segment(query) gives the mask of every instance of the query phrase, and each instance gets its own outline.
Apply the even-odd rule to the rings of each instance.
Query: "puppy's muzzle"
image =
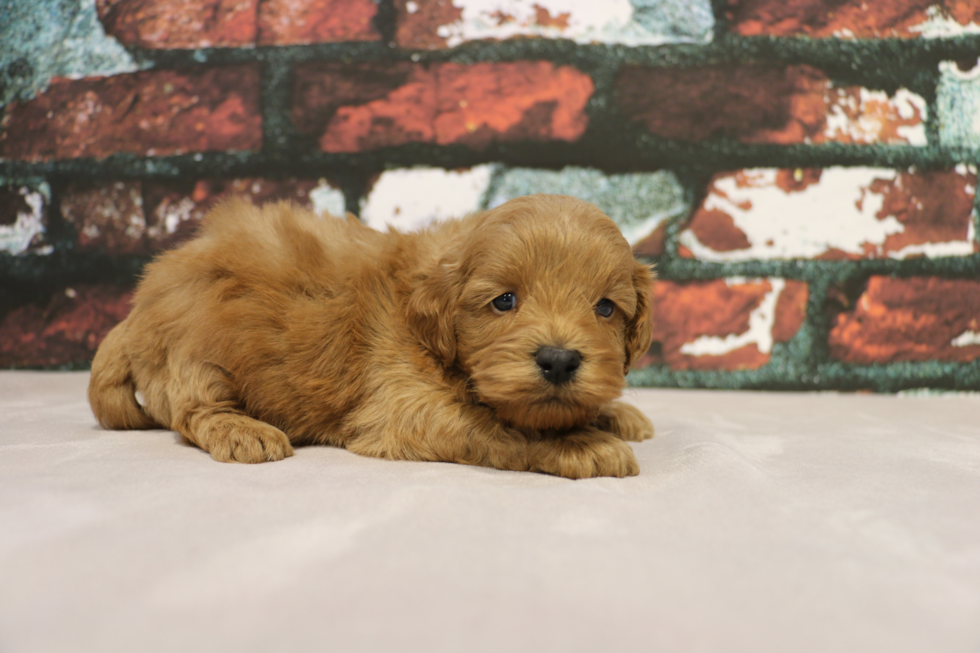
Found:
[[[545,379],[550,383],[556,386],[560,386],[573,378],[581,363],[582,357],[579,351],[555,347],[543,347],[535,353],[535,360]]]

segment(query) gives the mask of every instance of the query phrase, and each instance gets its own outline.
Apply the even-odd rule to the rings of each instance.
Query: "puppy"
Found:
[[[108,429],[171,428],[220,461],[254,463],[292,456],[294,444],[330,444],[367,456],[406,460],[441,461],[547,473],[570,478],[636,475],[640,468],[627,442],[653,437],[652,423],[635,408],[617,401],[629,364],[650,345],[650,269],[634,260],[629,246],[612,220],[591,204],[566,196],[538,195],[516,199],[489,211],[442,223],[419,233],[377,232],[352,218],[320,217],[286,202],[257,208],[240,199],[221,203],[206,217],[195,239],[148,264],[129,316],[109,333],[94,358],[88,399],[99,422]]]

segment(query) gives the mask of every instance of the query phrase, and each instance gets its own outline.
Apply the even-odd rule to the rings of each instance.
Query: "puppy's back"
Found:
[[[146,267],[128,318],[111,332],[97,353],[90,383],[90,400],[97,417],[108,428],[148,427],[157,422],[169,427],[170,407],[163,387],[186,366],[179,361],[206,361],[228,371],[266,369],[272,361],[281,360],[284,335],[295,327],[298,304],[322,304],[344,287],[344,282],[364,260],[377,260],[368,253],[383,248],[386,236],[355,221],[314,214],[287,202],[256,207],[244,200],[233,199],[217,205],[205,218],[196,237],[177,249],[164,253]],[[141,411],[133,394],[138,386],[149,402],[142,409],[155,419],[140,419]],[[159,382],[160,392],[151,391]]]
[[[226,280],[275,292],[285,292],[300,286],[318,285],[332,278],[337,268],[356,249],[376,245],[379,234],[355,222],[329,216],[322,218],[293,204],[283,202],[257,207],[246,201],[236,198],[219,204],[207,215],[196,238],[178,249],[164,254],[148,266],[138,292],[137,303],[145,296],[167,291],[178,285],[181,289],[203,285],[208,286]]]

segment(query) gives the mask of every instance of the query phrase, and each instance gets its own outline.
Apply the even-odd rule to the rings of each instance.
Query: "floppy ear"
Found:
[[[456,355],[455,314],[460,292],[459,273],[458,267],[443,260],[434,264],[428,273],[417,275],[415,279],[415,287],[408,298],[407,315],[408,326],[417,339],[447,367],[454,363]]]
[[[651,267],[637,262],[634,266],[632,277],[633,284],[637,297],[636,309],[634,315],[627,321],[625,336],[625,347],[626,353],[624,367],[624,374],[628,372],[631,364],[642,356],[650,348],[652,337],[652,283],[654,276]]]

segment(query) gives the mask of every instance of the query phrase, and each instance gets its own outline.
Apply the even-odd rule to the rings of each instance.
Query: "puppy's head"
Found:
[[[601,405],[620,395],[630,363],[650,347],[650,268],[635,261],[630,248],[614,222],[593,205],[567,196],[536,195],[515,199],[489,212],[466,219],[457,243],[416,287],[409,303],[409,321],[417,337],[447,365],[458,365],[470,378],[479,400],[495,409],[502,420],[522,429],[565,429],[591,421]]]

